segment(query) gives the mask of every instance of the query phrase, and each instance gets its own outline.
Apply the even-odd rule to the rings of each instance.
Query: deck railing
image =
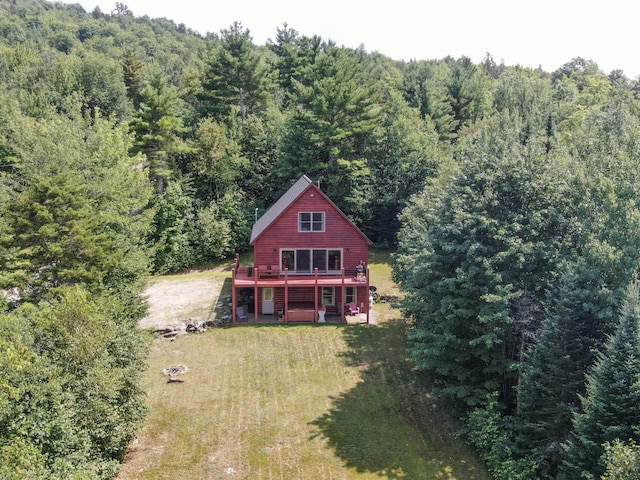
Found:
[[[291,278],[314,277],[316,273],[314,272],[286,271],[282,271],[278,269],[264,269],[259,266],[237,266],[235,269],[235,277],[238,279],[249,279],[260,280],[272,278],[273,279],[283,278],[286,274]],[[338,271],[334,270],[328,271],[322,271],[318,270],[317,274],[321,277],[340,277],[344,275],[345,278],[357,278],[357,273],[355,268],[353,269],[343,269]]]
[[[320,277],[333,277],[358,278],[358,273],[356,268],[343,268],[339,270],[333,270],[323,271],[319,270],[313,271],[298,271],[285,269],[281,270],[277,265],[255,265],[241,266],[239,263],[239,256],[237,255],[233,266],[236,279],[254,280],[275,279],[279,279],[287,276],[291,278],[301,278],[308,277],[313,278],[316,274]]]

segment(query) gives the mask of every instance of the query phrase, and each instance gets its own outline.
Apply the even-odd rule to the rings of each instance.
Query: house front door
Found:
[[[266,287],[262,289],[263,294],[262,297],[262,313],[266,315],[267,314],[274,314],[274,289],[270,287]]]

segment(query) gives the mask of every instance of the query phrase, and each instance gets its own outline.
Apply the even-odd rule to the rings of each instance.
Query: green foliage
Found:
[[[329,47],[318,55],[309,76],[302,81],[292,81],[298,106],[287,119],[278,166],[271,176],[274,183],[287,184],[304,173],[321,182],[327,193],[347,215],[360,224],[371,223],[371,191],[368,187],[372,182],[366,166],[368,160],[363,155],[366,150],[367,140],[373,132],[380,114],[380,92],[377,80],[368,70],[368,66],[360,61],[356,52]]]
[[[446,84],[449,68],[445,63],[420,61],[411,63],[407,66],[404,76],[404,95],[407,102],[410,106],[418,110],[422,118],[431,119],[441,140],[450,141],[455,138],[458,124],[454,116],[453,106],[447,101]]]
[[[200,198],[219,202],[227,194],[234,191],[240,176],[246,168],[247,160],[240,155],[240,147],[234,140],[228,129],[225,125],[210,118],[205,118],[199,124],[195,134],[192,154],[188,158],[188,170],[194,177],[194,182],[198,184],[200,190],[199,194]]]
[[[0,450],[0,478],[8,480],[22,480],[27,478],[35,480],[46,480],[50,478],[50,473],[46,466],[46,457],[34,444],[22,438],[18,437],[13,439],[11,444],[2,446]]]
[[[247,204],[242,194],[238,192],[234,192],[226,195],[219,204],[220,214],[220,219],[226,223],[229,227],[228,249],[225,254],[228,256],[236,252],[243,252],[247,250],[251,232],[252,223],[255,213],[251,204]],[[209,261],[206,257],[203,261],[207,262]]]
[[[405,312],[413,318],[415,327],[411,335],[412,353],[420,368],[432,373],[451,397],[469,405],[479,404],[489,391],[499,390],[506,405],[513,405],[513,387],[517,380],[517,367],[528,341],[539,326],[539,316],[526,313],[536,310],[551,282],[555,277],[563,249],[570,243],[571,226],[566,216],[566,186],[558,175],[559,166],[534,149],[521,148],[518,140],[519,132],[510,117],[503,117],[461,145],[460,173],[452,178],[441,191],[436,183],[432,194],[426,193],[429,203],[409,207],[403,218],[412,217],[410,229],[417,228],[422,234],[408,236],[400,250],[406,262],[396,276],[407,291]],[[531,305],[524,310],[520,306]]]
[[[588,478],[598,478],[603,474],[605,466],[603,460],[604,444],[616,440],[637,439],[636,430],[640,423],[640,295],[637,283],[629,285],[626,298],[619,317],[619,322],[614,334],[608,340],[602,352],[598,355],[595,365],[588,375],[586,395],[581,396],[581,410],[575,413],[573,420],[574,430],[565,445],[566,454],[559,478],[563,479]]]
[[[257,53],[251,39],[249,30],[245,30],[241,23],[235,22],[227,29],[221,30],[221,41],[212,43],[202,84],[203,89],[199,96],[202,106],[203,114],[218,120],[224,120],[235,111],[239,112],[243,131],[245,127],[245,122],[248,114],[264,107],[267,97],[267,84],[268,78],[265,64],[262,56]]]
[[[80,69],[78,81],[88,109],[91,113],[98,112],[107,117],[114,116],[121,120],[128,115],[129,105],[121,65],[115,60],[108,60],[99,55],[88,55],[83,61]]]
[[[133,103],[135,110],[139,109],[142,98],[142,91],[144,87],[143,74],[144,63],[138,58],[134,52],[130,51],[125,51],[121,62],[126,90],[129,98]]]
[[[87,292],[76,287],[62,291],[58,302],[38,312],[33,318],[36,330],[39,334],[36,338],[36,348],[61,370],[61,377],[64,381],[63,388],[74,395],[75,421],[76,427],[86,432],[90,440],[92,453],[110,459],[121,460],[127,446],[144,417],[143,391],[140,384],[145,367],[143,341],[143,332],[134,329],[131,322],[121,323],[120,312],[109,301],[109,297],[94,299]]]
[[[605,456],[606,470],[602,480],[640,480],[640,447],[632,439],[626,444],[619,440],[615,440],[605,445]]]
[[[521,459],[517,459],[514,450],[513,444],[509,437],[507,421],[502,415],[498,399],[498,391],[488,395],[483,407],[474,409],[468,416],[468,434],[469,438],[485,461],[493,479],[498,480],[536,480],[536,465],[532,462]]]
[[[117,313],[109,304],[107,298],[95,297],[78,287],[59,290],[59,300],[38,307],[26,306],[2,317],[4,332],[1,348],[6,353],[0,360],[0,388],[2,395],[0,438],[0,470],[3,478],[102,479],[112,478],[127,446],[144,417],[144,396],[139,384],[144,370],[145,343],[142,333],[131,328],[131,324],[119,325]]]
[[[159,273],[181,271],[197,265],[206,265],[212,262],[229,256],[234,252],[242,251],[248,242],[250,227],[246,219],[248,214],[240,196],[229,193],[218,203],[200,204],[195,197],[191,181],[186,179],[169,183],[164,194],[155,200],[154,234],[150,238],[155,250],[155,270]]]
[[[405,97],[410,105],[419,110],[423,118],[430,118],[434,123],[436,130],[443,141],[452,141],[464,127],[470,126],[492,113],[491,107],[492,83],[484,69],[474,64],[466,56],[459,59],[448,57],[441,61],[433,62],[413,62],[408,65],[405,77]]]
[[[113,240],[89,207],[89,200],[86,189],[71,175],[51,169],[33,178],[24,191],[18,194],[6,214],[9,235],[4,238],[7,254],[2,260],[3,277],[0,286],[17,289],[22,300],[37,301],[47,297],[61,286],[79,284],[93,291],[99,291],[106,271],[113,266],[116,260],[116,253]]]
[[[356,225],[369,223],[372,213],[370,207],[372,193],[369,179],[371,172],[365,159],[351,160],[337,159],[329,169],[330,173],[328,185],[324,187],[330,198],[341,198],[341,209],[350,216]]]
[[[524,143],[537,137],[550,137],[551,133],[552,101],[552,89],[550,84],[541,72],[535,72],[517,68],[505,70],[500,76],[493,94],[494,107],[500,112],[507,111],[518,116],[522,120],[521,141]]]
[[[38,121],[19,115],[8,116],[4,133],[7,143],[12,145],[11,158],[17,174],[4,176],[3,183],[8,199],[2,206],[12,210],[2,217],[8,227],[9,218],[18,223],[20,215],[29,217],[33,212],[45,213],[49,210],[50,218],[39,218],[40,226],[50,223],[50,228],[42,231],[31,230],[25,223],[11,227],[25,230],[23,234],[35,242],[47,235],[57,236],[62,249],[63,243],[81,234],[107,239],[113,244],[109,262],[96,270],[96,280],[102,282],[123,301],[134,302],[142,289],[141,280],[147,275],[149,262],[144,242],[149,226],[149,214],[144,210],[149,201],[151,191],[142,172],[134,168],[140,158],[129,158],[129,138],[123,127],[100,117],[92,118],[80,116],[75,105],[70,118],[50,113]],[[20,253],[18,246],[7,230],[4,240],[0,240],[14,254]],[[31,203],[36,197],[65,204],[67,209],[59,211],[53,204]],[[56,224],[63,221],[79,225],[78,229],[64,233],[71,225],[59,229]],[[89,265],[99,266],[101,259],[97,256],[89,261]],[[49,171],[57,173],[51,179],[44,174]],[[63,256],[73,257],[74,251],[68,250]],[[14,262],[10,268],[18,270],[22,267]],[[33,255],[33,248],[20,255]],[[19,209],[14,208],[20,198],[22,203]],[[44,255],[49,254],[45,248],[37,247],[43,250]],[[23,218],[28,224],[31,220]]]
[[[195,206],[190,183],[183,181],[175,181],[168,184],[163,194],[156,199],[155,204],[156,214],[155,212],[153,235],[152,240],[155,246],[155,271],[160,273],[184,270],[198,261],[192,240],[194,234],[193,230],[195,221]]]
[[[490,55],[478,66],[465,57],[404,62],[344,47],[283,25],[265,47],[253,44],[250,32],[239,23],[204,37],[168,20],[138,17],[120,2],[112,13],[42,0],[0,3],[0,214],[1,311],[13,317],[19,304],[44,298],[54,302],[75,285],[107,299],[101,306],[115,322],[121,342],[96,345],[137,359],[137,340],[127,334],[147,308],[141,294],[148,273],[183,270],[247,249],[255,208],[265,211],[300,174],[308,174],[378,244],[400,244],[393,274],[405,290],[404,311],[412,321],[412,357],[464,411],[487,404],[486,393],[497,391],[509,417],[493,423],[515,440],[510,459],[535,462],[541,476],[554,477],[562,445],[572,430],[571,412],[585,393],[584,376],[616,326],[616,313],[629,279],[637,275],[640,246],[640,214],[637,187],[640,182],[640,107],[637,83],[616,72],[605,76],[594,62],[575,57],[553,73],[495,64]],[[30,417],[42,423],[48,451],[35,436],[1,437],[0,477],[94,478],[112,471],[118,459],[93,460],[93,442],[114,453],[127,435],[114,440],[98,428],[93,437],[71,422],[65,408],[69,391],[64,368],[34,348],[31,312],[23,314],[10,344],[2,344],[26,377],[0,377],[0,388],[31,389],[35,404],[24,406]],[[95,363],[96,387],[105,395],[86,416],[97,421],[114,384]],[[33,432],[37,428],[28,422],[15,431]],[[20,412],[21,404],[0,405]],[[135,375],[129,388],[139,388]]]
[[[196,230],[198,237],[199,254],[202,260],[209,261],[223,259],[229,252],[230,237],[231,229],[228,221],[220,218],[219,207],[215,204],[211,204],[199,211],[197,217]]]
[[[162,195],[167,181],[175,171],[175,156],[182,149],[178,136],[183,130],[182,121],[178,114],[179,100],[175,89],[168,85],[166,79],[161,74],[157,73],[152,78],[147,86],[142,90],[140,107],[131,121],[131,126],[136,138],[132,149],[133,153],[143,153],[148,161],[149,177],[156,185],[158,195]]]
[[[515,427],[518,452],[538,464],[540,475],[544,478],[555,478],[563,453],[561,445],[568,437],[572,427],[571,421],[573,412],[579,405],[579,394],[583,393],[585,371],[592,362],[593,331],[591,323],[591,314],[576,308],[577,304],[587,306],[593,292],[582,283],[586,281],[580,269],[567,268],[557,288],[551,292],[551,304],[537,340],[528,352],[522,370],[522,376],[518,391],[518,401]]]
[[[265,209],[277,201],[278,185],[265,181],[271,174],[277,164],[283,136],[285,131],[285,115],[276,107],[267,108],[264,116],[248,116],[246,126],[246,133],[240,140],[242,150],[246,156],[247,160],[243,165],[242,174],[238,179],[238,185],[246,196],[246,201],[252,204],[261,206]]]
[[[411,196],[420,192],[430,178],[436,176],[438,165],[442,162],[446,154],[440,145],[433,124],[420,119],[417,111],[408,107],[397,92],[389,89],[381,115],[380,123],[372,136],[370,145],[367,149],[369,180],[371,184],[370,201],[365,207],[372,211],[368,217],[363,217],[359,225],[363,225],[366,234],[376,243],[394,244],[399,226],[398,212],[404,208]]]

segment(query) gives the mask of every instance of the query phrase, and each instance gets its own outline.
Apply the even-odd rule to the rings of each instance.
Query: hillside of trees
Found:
[[[254,45],[250,31],[239,22],[205,37],[169,20],[137,16],[122,2],[109,12],[41,0],[10,0],[0,3],[0,267],[0,352],[0,479],[111,479],[146,412],[141,384],[148,342],[135,326],[147,309],[141,295],[148,275],[183,271],[246,250],[254,215],[263,213],[302,173],[312,178],[379,247],[395,249],[394,277],[406,293],[401,308],[411,326],[409,345],[416,368],[448,398],[496,479],[638,478],[640,426],[640,302],[637,281],[640,239],[640,83],[617,70],[605,75],[594,61],[574,57],[554,73],[495,63],[490,54],[478,65],[466,57],[401,61],[299,34],[293,26],[282,25],[265,45]]]

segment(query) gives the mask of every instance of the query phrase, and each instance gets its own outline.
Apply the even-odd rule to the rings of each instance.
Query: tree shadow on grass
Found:
[[[370,472],[387,479],[486,479],[490,478],[480,463],[473,455],[470,448],[453,434],[457,427],[450,419],[446,407],[435,397],[419,387],[405,351],[406,325],[403,321],[395,321],[376,326],[355,326],[342,329],[348,348],[343,359],[348,365],[362,367],[362,379],[354,388],[334,398],[331,409],[311,423],[317,430],[313,437],[322,436],[346,466],[360,472]]]
[[[221,320],[223,317],[228,316],[228,321],[231,322],[231,306],[230,301],[232,289],[232,278],[225,278],[219,292],[217,297],[213,298],[213,302],[211,304],[207,313],[207,321],[217,320]]]

